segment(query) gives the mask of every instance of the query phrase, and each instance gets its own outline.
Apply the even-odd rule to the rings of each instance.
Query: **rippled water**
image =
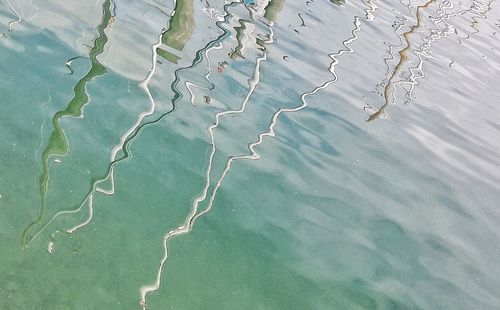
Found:
[[[308,1],[258,0],[241,2],[179,0],[172,2],[118,0],[82,1],[4,0],[0,6],[0,298],[0,309],[500,309],[500,210],[500,106],[500,4],[493,0]]]

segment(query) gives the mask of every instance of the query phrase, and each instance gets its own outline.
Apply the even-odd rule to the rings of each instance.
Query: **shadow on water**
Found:
[[[26,227],[22,234],[21,242],[24,247],[32,237],[28,233],[33,227],[42,222],[45,216],[46,208],[46,198],[48,190],[49,176],[49,160],[51,156],[66,156],[69,150],[68,142],[60,123],[61,119],[67,117],[77,118],[83,116],[83,108],[89,101],[89,96],[86,91],[87,83],[97,77],[106,73],[105,67],[99,62],[97,58],[103,51],[108,39],[106,35],[105,30],[109,25],[112,16],[111,11],[111,0],[105,0],[102,6],[103,15],[100,23],[97,28],[99,35],[95,40],[89,54],[91,62],[91,67],[87,74],[81,79],[77,83],[74,88],[74,96],[64,110],[58,112],[53,116],[52,121],[53,130],[46,147],[42,153],[42,173],[39,179],[40,189],[40,208],[38,217]]]
[[[240,18],[239,22],[239,26],[234,27],[234,28],[236,32],[236,39],[238,43],[238,44],[235,48],[235,49],[230,52],[229,57],[234,60],[234,59],[239,58],[238,57],[243,59],[245,58],[243,55],[242,51],[244,46],[242,42],[242,40],[244,36],[247,29],[247,25],[248,21]]]

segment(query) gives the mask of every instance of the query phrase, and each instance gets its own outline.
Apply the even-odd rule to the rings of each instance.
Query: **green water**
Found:
[[[500,309],[500,239],[498,202],[500,195],[499,53],[500,5],[496,1],[454,0],[403,1],[257,1],[250,3],[182,0],[166,3],[143,1],[56,2],[8,0],[0,6],[0,309]]]

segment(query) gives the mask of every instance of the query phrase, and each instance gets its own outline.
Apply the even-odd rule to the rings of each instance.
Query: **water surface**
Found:
[[[499,84],[500,80],[500,5],[494,0],[309,1],[265,0],[238,2],[179,0],[173,2],[104,0],[87,2],[20,1],[6,0],[0,5],[0,244],[0,309],[499,309],[500,241],[498,201],[500,194]]]

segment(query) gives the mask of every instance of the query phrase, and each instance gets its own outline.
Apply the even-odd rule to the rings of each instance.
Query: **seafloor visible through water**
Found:
[[[216,0],[109,0],[87,1],[1,0],[0,13],[0,310],[48,309],[218,309],[500,309],[500,3],[494,0],[259,0],[236,2]]]

